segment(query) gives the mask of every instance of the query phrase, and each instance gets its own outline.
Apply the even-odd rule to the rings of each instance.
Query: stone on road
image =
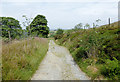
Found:
[[[50,40],[49,45],[49,49],[46,55],[46,56],[41,63],[38,69],[31,79],[32,80],[89,80],[89,78],[84,74],[86,73],[83,73],[74,61],[68,50],[66,48],[55,44],[53,40]]]

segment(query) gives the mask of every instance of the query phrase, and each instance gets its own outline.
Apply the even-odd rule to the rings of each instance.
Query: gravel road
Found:
[[[89,77],[86,76],[85,73],[83,73],[74,61],[68,50],[64,47],[60,46],[56,44],[55,44],[53,40],[50,40],[49,45],[49,49],[46,56],[42,62],[41,63],[38,69],[31,79],[32,80],[89,80]]]

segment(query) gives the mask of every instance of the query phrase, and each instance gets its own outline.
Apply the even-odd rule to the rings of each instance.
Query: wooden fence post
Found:
[[[111,21],[110,23],[111,19],[109,17],[108,21],[109,23],[109,28],[111,23]]]

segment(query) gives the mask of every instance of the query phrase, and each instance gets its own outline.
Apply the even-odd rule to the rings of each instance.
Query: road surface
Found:
[[[56,44],[55,44],[53,40],[50,40],[49,45],[49,49],[46,55],[46,56],[41,63],[38,69],[31,79],[32,80],[89,80],[89,78],[84,74],[86,73],[83,73],[74,61],[68,50],[64,47],[60,46]]]

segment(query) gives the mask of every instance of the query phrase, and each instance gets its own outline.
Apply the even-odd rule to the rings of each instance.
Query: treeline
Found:
[[[82,27],[81,24],[77,25],[74,29],[70,30],[64,30],[64,33],[59,35],[59,37],[56,33],[55,39],[59,44],[67,47],[71,53],[74,59],[82,70],[87,73],[88,76],[92,78],[90,79],[107,79],[112,80],[110,79],[120,80],[120,42],[119,44],[120,40],[119,36],[120,30],[118,28],[118,22],[116,22],[111,24],[100,26],[95,26],[94,28],[90,28],[85,29],[79,28],[78,30],[78,26],[81,27]],[[89,25],[85,25],[87,26],[89,27]]]
[[[37,37],[46,37],[44,38],[48,37],[49,31],[49,27],[47,25],[47,20],[45,16],[41,15],[37,15],[32,21],[32,22],[24,15],[23,17],[25,18],[25,22],[23,24],[26,28],[27,29],[22,29],[21,24],[20,26],[19,21],[14,18],[10,17],[0,17],[0,25],[1,37],[3,37],[3,38],[11,40],[12,39],[16,39],[25,38],[30,36],[31,38],[31,36],[34,37],[34,36]]]

